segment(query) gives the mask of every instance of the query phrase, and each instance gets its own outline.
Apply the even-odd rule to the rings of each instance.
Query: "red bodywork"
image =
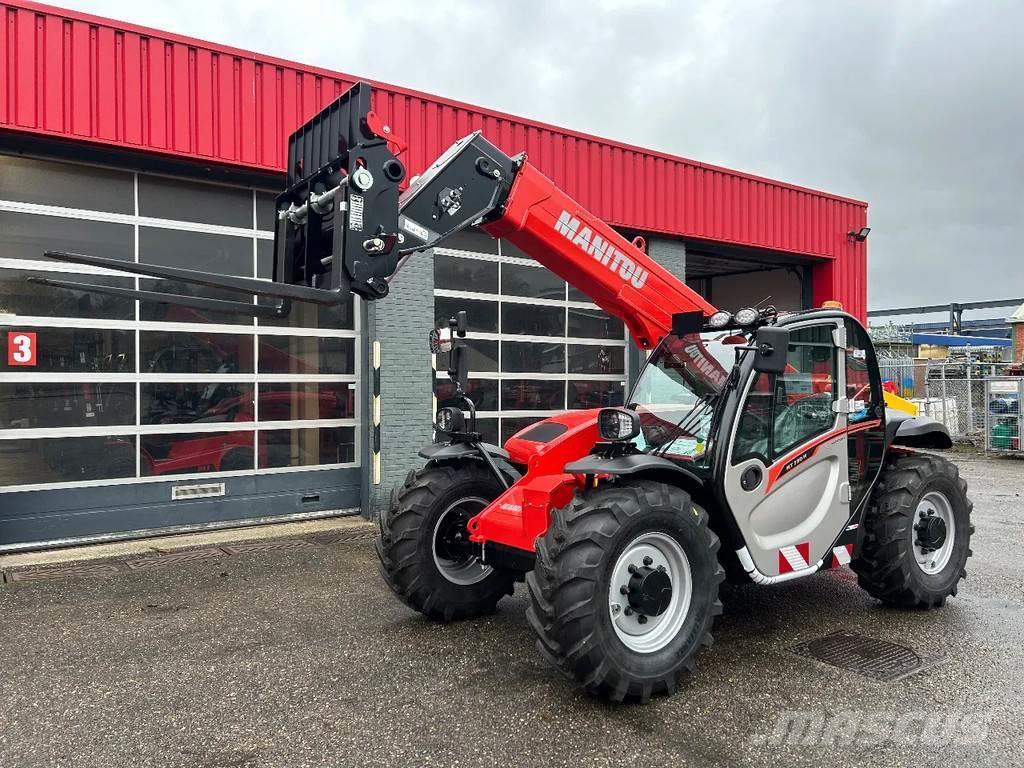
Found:
[[[558,424],[567,427],[566,431],[547,442],[538,442],[523,438],[537,428],[538,424],[533,424],[510,438],[505,445],[515,463],[525,465],[527,470],[523,477],[469,522],[470,540],[479,543],[491,542],[533,552],[535,539],[548,529],[551,511],[568,503],[581,482],[578,476],[564,473],[565,464],[588,454],[598,439],[596,417],[599,409],[580,411],[570,411],[545,420],[539,424]]]
[[[714,314],[714,307],[603,221],[586,210],[527,161],[518,173],[507,201],[505,213],[499,220],[484,225],[483,229],[496,238],[502,238],[516,246],[587,295],[601,308],[622,320],[643,349],[653,348],[670,330],[673,313],[700,311],[707,315]],[[575,226],[557,225],[566,213]]]
[[[698,311],[707,316],[715,312],[715,308],[646,254],[559,189],[533,166],[525,162],[517,175],[501,218],[482,227],[491,235],[510,242],[591,297],[598,306],[624,322],[641,348],[651,348],[672,330],[672,314]],[[597,410],[571,411],[540,422],[561,433],[532,440],[537,423],[511,437],[505,445],[514,463],[527,467],[523,477],[469,522],[470,539],[476,543],[491,543],[533,552],[535,539],[547,530],[552,510],[566,505],[584,479],[564,472],[565,465],[588,454],[598,440]]]

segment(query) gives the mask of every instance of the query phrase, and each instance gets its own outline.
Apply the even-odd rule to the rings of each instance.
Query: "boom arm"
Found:
[[[525,162],[517,177],[502,217],[483,228],[495,237],[501,237],[515,245],[586,294],[606,312],[623,320],[640,347],[649,349],[672,330],[672,314],[698,311],[707,316],[715,313],[715,308],[635,245],[585,209],[531,165]]]
[[[399,196],[406,171],[398,158],[404,146],[370,109],[370,86],[360,82],[304,125],[289,140],[288,189],[277,198],[278,222],[275,237],[275,282],[208,274],[179,268],[123,262],[99,256],[49,252],[54,259],[278,298],[277,307],[118,288],[118,295],[213,310],[284,315],[293,300],[330,304],[346,301],[350,292],[372,300],[388,295],[388,285],[409,255],[441,243],[461,229],[477,224],[494,237],[507,240],[590,297],[604,310],[623,321],[641,347],[650,348],[671,330],[674,313],[714,314],[714,307],[600,219],[590,213],[521,157],[510,158],[476,131],[457,142]],[[58,287],[112,293],[112,288],[30,277]]]
[[[671,330],[673,314],[696,311],[708,316],[716,311],[711,304],[556,186],[522,156],[510,159],[476,132],[457,143],[400,197],[401,229],[417,242],[408,249],[420,249],[440,243],[448,236],[478,221],[490,235],[510,242],[587,295],[602,309],[623,320],[640,346],[649,349]]]

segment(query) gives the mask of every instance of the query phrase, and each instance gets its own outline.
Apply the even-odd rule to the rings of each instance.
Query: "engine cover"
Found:
[[[505,445],[512,461],[527,468],[524,476],[469,522],[470,540],[476,543],[493,543],[533,552],[535,539],[547,531],[552,510],[567,505],[582,481],[577,476],[564,471],[566,464],[588,454],[598,440],[597,423],[598,409],[580,411],[570,411],[529,426],[510,438]]]

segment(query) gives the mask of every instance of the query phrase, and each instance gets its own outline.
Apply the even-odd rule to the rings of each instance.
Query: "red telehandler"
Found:
[[[465,312],[429,335],[433,351],[447,354],[459,405],[438,410],[435,441],[381,515],[377,547],[385,580],[403,602],[432,619],[447,621],[486,614],[522,580],[530,594],[529,620],[543,654],[591,693],[621,702],[677,690],[701,649],[710,645],[723,579],[771,585],[849,563],[870,595],[895,606],[932,608],[956,593],[970,552],[971,504],[955,464],[915,448],[947,449],[952,443],[942,424],[886,408],[875,350],[861,322],[836,308],[781,314],[770,308],[719,311],[606,224],[587,212],[521,156],[509,157],[476,132],[457,142],[403,192],[402,144],[370,107],[370,87],[360,82],[301,128],[288,141],[288,187],[278,198],[274,283],[67,253],[49,253],[52,258],[276,298],[274,305],[186,297],[44,279],[50,285],[190,306],[282,316],[296,300],[335,305],[354,293],[370,301],[384,297],[404,259],[472,225],[512,243],[624,321],[638,346],[652,351],[624,407],[569,412],[526,427],[500,447],[482,441],[468,396]]]

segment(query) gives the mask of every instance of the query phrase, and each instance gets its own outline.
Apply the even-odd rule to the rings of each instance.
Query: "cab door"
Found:
[[[845,394],[845,325],[841,318],[792,325],[786,370],[780,374],[752,373],[743,393],[732,432],[728,463],[724,475],[724,495],[744,539],[751,564],[761,576],[790,578],[823,560],[850,517],[850,493],[847,436],[849,402]]]
[[[884,399],[879,369],[872,342],[866,330],[851,319],[845,321],[846,331],[845,366],[845,389],[849,403],[848,452],[851,494],[851,515],[856,516],[862,509],[882,469],[885,455],[885,421]]]

